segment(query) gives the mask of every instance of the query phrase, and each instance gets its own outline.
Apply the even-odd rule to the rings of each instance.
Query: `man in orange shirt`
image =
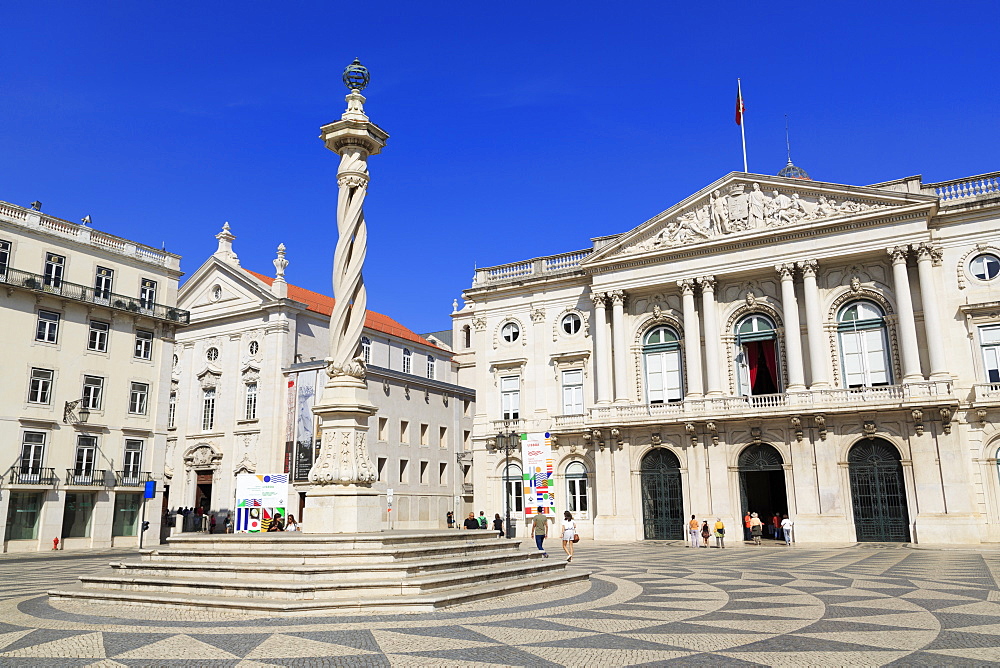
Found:
[[[751,522],[751,516],[749,511],[747,511],[744,517],[744,541],[751,541],[751,532],[750,528]]]
[[[699,538],[700,526],[695,515],[692,515],[689,524],[689,532],[691,544],[690,546],[694,548],[699,548]]]

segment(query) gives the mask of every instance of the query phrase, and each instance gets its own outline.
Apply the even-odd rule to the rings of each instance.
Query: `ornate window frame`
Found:
[[[894,381],[903,377],[901,370],[897,329],[898,318],[891,302],[883,293],[873,289],[854,284],[850,286],[844,286],[841,292],[830,302],[824,326],[828,333],[833,387],[842,388],[841,359],[837,316],[843,307],[851,301],[872,301],[883,309],[890,354],[889,364],[893,374]]]
[[[565,309],[558,314],[553,323],[553,331],[552,340],[557,342],[560,338],[572,340],[582,338],[588,338],[590,335],[590,325],[589,316],[586,312],[574,307]],[[576,332],[571,334],[566,332],[563,327],[563,320],[570,315],[576,315],[580,320],[580,329]]]
[[[745,300],[737,305],[728,315],[725,328],[721,335],[722,342],[725,347],[727,358],[727,366],[730,392],[732,396],[737,396],[739,390],[736,369],[735,351],[737,336],[735,332],[736,324],[746,317],[752,315],[764,315],[774,323],[776,336],[776,353],[779,369],[781,388],[787,388],[789,383],[787,372],[784,323],[780,313],[776,307],[760,298],[753,300]]]
[[[494,350],[501,346],[501,345],[508,348],[516,346],[527,346],[527,330],[523,322],[518,317],[510,316],[501,320],[495,328],[493,334],[493,346]],[[501,335],[502,328],[508,324],[514,324],[518,327],[519,333],[517,338],[511,342],[507,342]]]
[[[962,255],[959,260],[956,266],[957,283],[960,290],[967,287],[966,283],[979,287],[986,287],[1000,280],[1000,276],[984,280],[978,278],[972,274],[970,266],[973,259],[980,255],[986,254],[993,255],[1000,259],[1000,248],[989,244],[979,243]]]

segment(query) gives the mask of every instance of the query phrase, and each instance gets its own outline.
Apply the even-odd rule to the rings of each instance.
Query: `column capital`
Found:
[[[716,280],[714,276],[705,276],[697,278],[697,283],[701,288],[703,292],[713,292],[715,288],[716,284]]]
[[[606,293],[592,293],[591,298],[594,304],[595,308],[601,309],[606,308],[607,303],[608,299]]]
[[[682,295],[693,295],[695,286],[695,279],[685,279],[676,282],[677,286],[681,289]]]
[[[623,305],[626,299],[626,295],[625,291],[621,290],[614,290],[607,293],[607,294],[613,304],[617,305],[619,304]]]
[[[897,264],[906,262],[909,249],[905,246],[894,246],[896,247],[887,248],[887,253],[891,258],[892,264]]]
[[[798,261],[796,265],[802,273],[803,277],[815,278],[818,272],[818,261],[814,259],[806,259],[808,260]]]
[[[934,266],[942,266],[943,251],[941,247],[926,243],[921,243],[912,247],[916,253],[918,261],[931,261]]]
[[[795,268],[794,263],[784,263],[782,264],[775,265],[775,269],[782,281],[789,281],[793,280],[793,273]]]

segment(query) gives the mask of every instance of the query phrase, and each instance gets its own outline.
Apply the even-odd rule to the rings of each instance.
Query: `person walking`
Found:
[[[695,548],[699,548],[699,541],[698,537],[699,533],[699,525],[695,515],[692,515],[688,525],[689,529],[689,534],[691,543],[689,547]]]
[[[743,519],[744,529],[744,541],[751,541],[751,516],[750,511],[746,511],[746,513]]]
[[[485,515],[484,511],[481,510],[478,519],[481,529],[488,529],[489,523],[487,518]]]
[[[503,538],[504,536],[503,520],[497,512],[493,521],[493,529],[498,532],[498,538]]]
[[[562,546],[567,555],[567,562],[572,562],[574,554],[574,547],[579,538],[573,517],[569,511],[565,511],[562,523]]]
[[[772,527],[772,536],[774,540],[781,540],[782,536],[781,525],[781,515],[777,512],[775,512],[772,517],[770,522]]]
[[[709,546],[709,539],[711,536],[711,531],[708,524],[707,520],[704,520],[701,529],[701,534],[703,545],[703,547],[708,548]]]
[[[763,525],[756,512],[751,514],[750,528],[753,541],[755,545],[761,545],[761,538],[763,529]]]
[[[714,533],[716,540],[716,547],[720,549],[724,549],[725,526],[721,519],[722,518],[718,518],[714,526]]]
[[[224,525],[225,529],[225,533],[232,533],[232,521],[231,514],[227,514],[226,516]]]
[[[545,558],[549,556],[546,551],[543,544],[548,532],[548,524],[550,520],[544,513],[544,508],[539,506],[535,515],[533,516],[531,524],[536,546]]]
[[[475,530],[480,528],[480,525],[473,512],[470,512],[467,518],[464,520],[463,525],[464,529],[469,530]]]
[[[449,510],[446,515],[446,519],[448,528],[450,529],[454,528],[455,521],[454,512]]]
[[[787,514],[785,514],[782,519],[781,526],[785,542],[786,545],[790,546],[791,542],[791,535],[793,523],[789,518]]]

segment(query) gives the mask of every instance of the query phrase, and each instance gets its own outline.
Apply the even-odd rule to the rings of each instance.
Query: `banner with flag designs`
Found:
[[[525,515],[533,515],[537,513],[537,508],[541,506],[546,515],[554,515],[555,509],[554,459],[550,434],[546,433],[521,434],[521,445],[523,469],[522,476]]]

